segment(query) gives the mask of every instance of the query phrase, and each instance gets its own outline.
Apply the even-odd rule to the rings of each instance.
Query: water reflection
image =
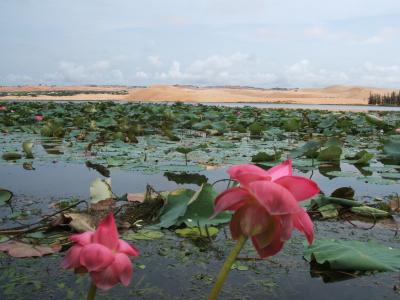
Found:
[[[169,172],[165,172],[164,175],[169,181],[173,181],[178,184],[195,184],[199,186],[200,186],[205,183],[207,183],[208,179],[205,175],[201,175],[196,173],[188,173],[184,172],[180,173]]]
[[[327,263],[323,264],[319,264],[315,262],[311,262],[310,265],[310,273],[311,277],[321,277],[324,283],[329,283],[347,280],[357,278],[361,275],[358,271],[356,276],[356,272],[349,271],[345,271],[333,270],[329,268],[329,264]]]
[[[242,107],[249,106],[258,108],[273,109],[300,109],[321,110],[344,111],[386,111],[395,112],[400,111],[400,107],[381,106],[363,105],[334,105],[312,104],[296,104],[274,103],[259,103],[255,102],[251,103],[225,103],[220,102],[216,103],[201,103],[204,105],[211,105],[231,107]],[[197,104],[196,102],[192,104]]]
[[[335,164],[322,164],[318,166],[318,170],[321,175],[326,177],[330,179],[332,179],[336,177],[328,174],[330,173],[328,172],[334,172],[332,171],[340,172],[341,170],[340,162]]]
[[[20,194],[34,198],[59,199],[67,197],[76,197],[83,199],[89,199],[89,185],[96,177],[104,177],[95,170],[87,167],[83,164],[74,164],[73,163],[55,162],[36,162],[33,169],[14,164],[0,164],[1,187],[11,190],[16,195]],[[112,180],[112,187],[115,194],[120,195],[129,192],[143,192],[148,183],[158,191],[164,191],[184,187],[197,190],[200,184],[207,182],[212,183],[218,180],[229,178],[226,172],[227,166],[217,169],[204,171],[197,173],[179,173],[169,172],[154,174],[147,174],[136,171],[129,171],[112,168],[107,174],[102,175],[109,175]],[[400,181],[393,181],[393,184],[383,185],[368,183],[356,178],[364,176],[360,169],[350,164],[342,163],[338,165],[321,165],[315,170],[295,170],[295,175],[310,177],[317,182],[323,192],[328,196],[339,187],[352,187],[355,191],[355,198],[368,198],[381,197],[396,193],[400,190]],[[357,176],[351,177],[336,177],[329,174],[332,170],[350,172]],[[226,188],[226,183],[222,182],[215,185],[218,192]],[[378,173],[372,172],[374,176],[380,176]]]

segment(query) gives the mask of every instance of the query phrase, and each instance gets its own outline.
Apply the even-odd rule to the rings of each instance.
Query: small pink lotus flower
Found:
[[[238,240],[240,236],[251,237],[253,245],[261,258],[265,258],[274,255],[280,251],[285,243],[290,237],[294,228],[305,234],[310,245],[314,239],[313,223],[305,210],[299,206],[298,202],[310,198],[319,193],[319,188],[315,182],[306,178],[292,175],[292,161],[288,160],[266,171],[254,165],[246,164],[231,167],[228,171],[232,179],[239,182],[240,186],[228,189],[218,195],[215,201],[214,216],[225,210],[235,211],[230,224],[231,233],[234,240]]]
[[[67,252],[61,266],[68,269],[75,269],[76,272],[89,272],[91,276],[93,284],[99,288],[105,290],[109,289],[120,282],[125,286],[129,285],[132,275],[133,270],[131,261],[128,256],[138,256],[139,252],[136,248],[124,241],[120,240],[114,218],[111,212],[98,226],[95,232],[90,231],[79,234],[73,235],[69,238],[76,243]]]
[[[398,134],[400,134],[400,128],[396,128],[398,129],[395,129],[395,132]]]
[[[7,110],[6,106],[0,106],[0,111],[4,111]]]
[[[45,118],[41,115],[36,115],[35,118],[35,120],[39,122],[43,120]]]

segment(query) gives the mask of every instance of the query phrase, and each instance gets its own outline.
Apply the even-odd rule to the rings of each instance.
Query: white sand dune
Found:
[[[312,88],[280,90],[274,89],[266,89],[246,87],[206,87],[184,86],[157,85],[146,87],[104,86],[20,86],[16,87],[4,86],[0,87],[0,92],[5,91],[55,91],[68,90],[91,91],[117,91],[126,90],[129,94],[122,95],[100,94],[81,94],[70,96],[40,96],[36,97],[26,96],[14,96],[0,97],[0,100],[13,100],[17,99],[26,100],[111,100],[134,101],[171,101],[194,102],[256,102],[310,104],[368,104],[368,97],[370,93],[387,94],[393,91],[393,89],[377,88],[354,86],[332,86],[324,88]]]

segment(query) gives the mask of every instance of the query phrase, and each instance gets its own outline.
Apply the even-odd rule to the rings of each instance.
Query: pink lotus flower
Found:
[[[305,234],[310,245],[314,239],[313,224],[306,211],[299,206],[298,202],[310,198],[319,193],[319,188],[316,183],[309,179],[297,176],[292,176],[292,160],[288,160],[266,171],[254,165],[246,164],[231,167],[228,171],[231,178],[239,182],[240,186],[228,189],[218,195],[215,201],[214,216],[225,210],[235,211],[230,224],[231,235],[234,240],[238,240],[241,235],[251,237],[253,245],[261,258],[265,258],[276,254],[282,249],[284,242],[289,239],[294,228]]]
[[[90,231],[79,234],[73,235],[69,238],[76,243],[67,252],[61,266],[68,269],[72,268],[77,272],[89,272],[93,282],[99,289],[107,290],[120,282],[125,286],[129,285],[133,271],[132,264],[128,256],[139,256],[139,251],[128,243],[122,240],[120,240],[114,218],[111,212],[98,226],[95,232]]]
[[[4,111],[7,110],[6,106],[0,106],[0,111]]]
[[[45,118],[41,115],[36,115],[35,118],[35,120],[40,122],[41,121]]]
[[[400,134],[400,128],[396,128],[398,129],[395,129],[395,132],[398,134]]]

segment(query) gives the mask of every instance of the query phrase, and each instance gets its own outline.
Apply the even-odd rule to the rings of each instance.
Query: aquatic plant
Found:
[[[113,214],[109,213],[100,223],[95,231],[88,231],[81,234],[72,235],[70,238],[75,243],[68,251],[61,265],[65,269],[73,269],[78,273],[84,273],[89,272],[92,282],[88,294],[87,299],[94,299],[97,287],[104,290],[112,288],[116,284],[121,283],[125,286],[129,285],[132,275],[133,269],[129,256],[138,256],[139,252],[136,248],[123,240],[119,239],[118,233]]]
[[[36,115],[35,118],[35,120],[39,122],[43,120],[45,118],[41,115]]]
[[[298,202],[308,199],[319,193],[319,186],[313,181],[303,177],[292,175],[292,160],[288,160],[266,171],[254,165],[246,164],[231,167],[228,172],[232,180],[239,182],[239,186],[230,188],[219,194],[215,201],[214,216],[226,210],[235,211],[230,223],[231,237],[237,241],[235,246],[227,258],[217,278],[209,299],[217,299],[223,284],[237,256],[249,237],[261,258],[266,258],[275,255],[282,249],[285,242],[289,239],[294,228],[305,234],[310,245],[313,241],[314,235],[312,222],[306,211],[299,206]]]

